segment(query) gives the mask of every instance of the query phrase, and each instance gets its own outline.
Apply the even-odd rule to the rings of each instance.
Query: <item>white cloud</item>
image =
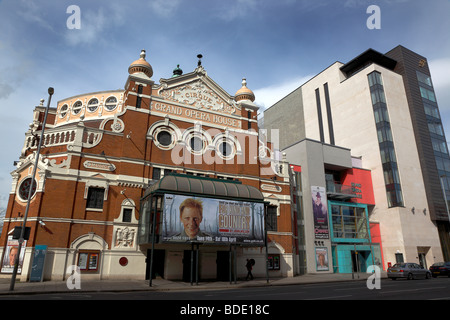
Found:
[[[167,17],[171,15],[175,12],[179,5],[181,1],[182,0],[154,0],[149,3],[150,8],[153,10],[152,14],[155,13],[160,16],[165,17]]]
[[[450,70],[450,58],[444,58],[428,61],[431,74],[433,81],[433,85],[439,105],[441,112],[450,112],[450,75],[448,71]]]
[[[45,17],[45,9],[41,6],[32,1],[25,1],[23,0],[18,4],[22,7],[16,13],[27,22],[33,23],[50,31],[54,32],[53,28]]]
[[[261,112],[270,107],[277,102],[296,89],[302,85],[314,76],[310,75],[301,77],[293,78],[281,83],[274,84],[266,87],[254,90],[255,98],[255,104],[261,107]]]
[[[235,0],[231,3],[228,1],[224,2],[224,7],[220,7],[220,12],[218,15],[219,18],[226,21],[231,21],[235,19],[246,17],[250,13],[254,12],[255,8],[257,8],[258,4],[256,0]]]
[[[66,34],[66,39],[70,45],[88,44],[96,42],[100,40],[102,36],[101,35],[104,29],[105,25],[105,16],[101,7],[97,12],[89,11],[85,12],[81,8],[81,22],[80,29],[67,29]]]
[[[433,81],[433,83],[434,87],[439,89],[444,87],[448,89],[450,86],[450,76],[449,72],[450,68],[450,58],[441,58],[443,59],[438,59],[430,61],[429,62],[429,66]]]
[[[69,45],[75,46],[81,44],[92,44],[106,41],[107,36],[112,29],[125,23],[125,17],[127,14],[127,6],[116,2],[112,2],[107,6],[100,6],[97,11],[86,9],[82,5],[80,8],[80,29],[71,29],[67,28],[65,32],[65,38]],[[72,17],[67,14],[68,19]]]

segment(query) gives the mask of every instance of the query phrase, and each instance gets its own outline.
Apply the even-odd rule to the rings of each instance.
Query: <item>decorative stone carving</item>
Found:
[[[208,109],[214,111],[218,111],[230,114],[234,114],[236,111],[236,105],[234,101],[228,102],[223,99],[207,86],[206,86],[202,80],[197,80],[197,81],[173,88],[169,89],[164,89],[159,92],[160,96],[167,100],[190,105],[198,109]]]
[[[116,229],[115,234],[115,238],[114,247],[117,248],[130,248],[134,247],[136,230],[134,228],[122,227],[124,228],[120,227]]]

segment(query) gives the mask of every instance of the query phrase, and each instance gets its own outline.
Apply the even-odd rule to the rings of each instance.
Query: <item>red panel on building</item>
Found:
[[[352,186],[352,192],[357,196],[351,200],[354,202],[364,204],[375,205],[372,181],[371,175],[371,171],[357,168],[353,168],[348,170],[345,176],[342,181],[343,185]]]
[[[382,244],[381,236],[380,225],[379,223],[374,223],[370,222],[370,227],[371,239],[372,243],[374,243],[379,244],[381,252],[380,254],[381,256],[382,261],[380,261],[382,268],[384,267],[384,258]]]

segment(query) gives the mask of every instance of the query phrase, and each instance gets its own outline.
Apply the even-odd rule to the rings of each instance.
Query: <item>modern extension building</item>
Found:
[[[309,170],[308,166],[318,166],[312,161],[308,161],[304,153],[307,148],[328,148],[332,146],[351,150],[351,155],[360,162],[360,167],[371,171],[374,199],[365,203],[371,228],[376,227],[378,231],[364,241],[366,246],[373,243],[375,238],[380,239],[381,259],[384,269],[390,264],[401,261],[419,262],[426,267],[437,261],[450,259],[449,217],[445,199],[450,198],[449,173],[449,155],[438,107],[426,58],[399,46],[385,54],[369,49],[347,63],[336,62],[312,78],[264,112],[264,127],[270,132],[274,129],[278,130],[280,149],[286,153],[288,162],[302,166],[302,171]],[[345,184],[344,166],[325,165],[323,177],[312,181],[302,180],[304,204],[312,194],[311,186],[325,188],[329,193],[329,182]],[[337,266],[340,259],[351,251],[358,252],[358,248],[351,249],[348,245],[354,243],[360,244],[357,234],[341,237],[336,232],[324,246],[332,250],[332,257]],[[330,230],[339,231],[336,227],[339,209],[328,195],[328,214]],[[308,225],[306,217],[314,215],[312,205],[304,205],[305,229],[314,229],[313,220]],[[316,236],[310,236],[306,247],[315,246],[320,238]],[[342,198],[338,206],[350,205],[355,200]]]
[[[290,187],[287,166],[274,161],[270,147],[259,139],[256,116],[258,108],[253,102],[255,97],[244,81],[235,95],[230,95],[208,76],[199,59],[195,71],[184,74],[178,66],[169,77],[156,85],[152,79],[153,71],[144,52],[129,67],[124,89],[81,94],[60,100],[49,112],[47,122],[43,123],[45,108],[42,104],[35,108],[30,129],[26,132],[24,146],[12,176],[12,185],[1,238],[2,277],[10,277],[17,241],[14,237],[15,228],[23,224],[30,186],[33,185],[27,222],[30,233],[20,257],[19,280],[29,280],[36,254],[46,251],[43,279],[63,280],[78,267],[83,277],[98,279],[149,279],[150,275],[189,281],[209,279],[234,279],[246,276],[246,259],[255,261],[253,273],[257,277],[292,276],[296,267],[294,236],[290,206]],[[41,131],[44,130],[41,153],[36,154]],[[37,175],[32,176],[36,156],[38,160]]]

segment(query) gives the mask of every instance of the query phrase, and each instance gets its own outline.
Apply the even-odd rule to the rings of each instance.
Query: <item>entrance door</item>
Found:
[[[184,250],[183,261],[183,281],[188,282],[196,282],[197,259],[197,251],[195,250]],[[192,269],[191,267],[192,264]]]
[[[352,250],[351,252],[352,264],[352,269],[354,273],[355,273],[359,272],[359,260],[358,254],[357,252]]]
[[[217,257],[216,262],[217,266],[216,271],[217,269],[217,280],[220,281],[226,281],[230,280],[229,256],[230,252],[228,251],[217,251]]]
[[[157,249],[154,252],[153,258],[153,262],[152,279],[154,279],[158,277],[164,278],[164,268],[165,254],[165,250]],[[150,269],[151,261],[151,249],[147,249],[146,270],[146,275],[144,279],[149,280]]]
[[[419,264],[425,269],[427,269],[426,256],[427,255],[423,253],[419,253]]]
[[[351,252],[353,272],[357,273],[358,272],[366,272],[367,270],[367,261],[370,257],[370,251],[364,250],[360,250],[354,251],[352,250]]]

